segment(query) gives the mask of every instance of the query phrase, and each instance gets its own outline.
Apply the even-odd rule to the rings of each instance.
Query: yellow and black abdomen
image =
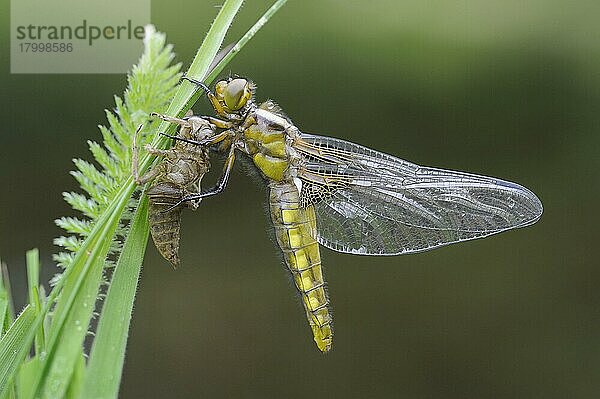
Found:
[[[294,282],[300,294],[315,341],[319,349],[324,352],[330,351],[332,344],[332,319],[328,308],[329,302],[325,288],[318,244],[314,237],[314,231],[316,227],[315,212],[311,206],[304,209],[300,207],[299,194],[296,186],[292,183],[271,181],[269,201],[271,217],[274,225],[277,242],[283,253],[286,265],[293,277]]]
[[[277,242],[283,254],[286,265],[300,294],[313,335],[315,343],[322,352],[330,351],[332,344],[332,319],[328,308],[329,302],[325,289],[319,250],[319,245],[315,239],[316,221],[313,207],[302,208],[300,204],[300,195],[288,169],[292,167],[286,147],[285,119],[275,114],[263,113],[261,123],[252,125],[243,131],[248,154],[252,157],[255,164],[269,182],[270,195],[269,200],[271,218],[274,225]],[[268,101],[264,106],[268,108]]]

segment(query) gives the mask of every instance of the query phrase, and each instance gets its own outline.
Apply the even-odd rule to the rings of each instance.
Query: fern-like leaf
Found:
[[[115,96],[115,106],[113,110],[106,110],[108,126],[99,126],[102,137],[102,144],[92,141],[88,141],[89,148],[95,160],[95,163],[80,159],[73,160],[77,170],[71,172],[85,194],[71,192],[63,193],[64,199],[74,209],[82,213],[84,218],[64,217],[57,219],[55,223],[69,233],[84,238],[91,232],[97,219],[113,200],[119,189],[131,172],[131,152],[132,136],[139,125],[148,123],[148,113],[153,112],[163,112],[174,95],[176,86],[180,78],[180,64],[170,65],[174,57],[171,46],[165,44],[165,35],[155,34],[156,39],[147,42],[144,54],[128,76],[128,87],[122,98]],[[56,238],[55,244],[69,250],[72,254],[61,252],[53,257],[61,267],[67,267],[80,247],[82,241],[74,236]],[[123,221],[117,230],[117,235],[110,249],[109,256],[114,259],[122,247],[122,237],[126,236],[128,223],[131,218],[132,212],[128,210],[122,216]]]

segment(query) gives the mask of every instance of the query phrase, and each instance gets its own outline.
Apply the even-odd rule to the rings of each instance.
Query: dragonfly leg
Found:
[[[186,114],[186,118],[184,119],[177,118],[157,113],[153,112],[149,114],[152,117],[157,117],[164,121],[178,124],[185,127],[190,127],[190,122],[186,119],[193,115],[191,110]],[[204,116],[201,118],[207,119],[210,123],[214,124],[217,128],[228,129],[232,128],[234,123],[210,116],[206,117]]]
[[[174,152],[172,151],[174,150],[164,150],[156,148],[150,145],[151,144],[146,144],[144,147],[145,151],[149,153],[156,156],[166,156]]]
[[[229,129],[216,135],[202,140],[197,141],[184,138],[177,136],[170,135],[161,132],[160,134],[167,137],[171,138],[171,139],[185,142],[191,144],[203,146],[211,146],[219,143],[229,137],[232,132]]]
[[[200,199],[218,194],[222,192],[227,185],[230,173],[232,169],[235,159],[235,146],[232,145],[231,147],[224,166],[224,171],[217,184],[217,185],[205,191],[199,193],[189,194],[180,199],[178,202],[163,212],[167,212],[189,201],[199,200]]]
[[[134,134],[133,140],[132,143],[132,174],[136,183],[140,184],[140,180],[139,176],[138,167],[139,150],[137,144],[137,138],[140,131],[143,125],[140,124],[140,125]]]
[[[201,187],[202,177],[200,177],[196,183],[197,184],[192,184],[190,188],[186,188],[184,197],[185,196],[187,196],[197,192],[201,192]],[[185,206],[190,209],[195,210],[199,207],[201,200],[193,200],[185,203]]]
[[[184,76],[181,77],[181,80],[186,80],[201,88],[208,94],[208,93],[212,93],[210,89],[206,84],[201,81],[198,80],[184,75]]]
[[[243,131],[250,127],[252,125],[258,123],[253,115],[251,115],[246,118],[245,119],[241,127],[242,132]]]
[[[148,114],[152,117],[156,117],[164,121],[165,121],[188,127],[190,126],[190,124],[186,119],[182,119],[161,114],[154,112]],[[191,111],[191,109],[186,115],[186,117],[192,116],[193,115]]]
[[[200,81],[186,76],[182,76],[181,80],[186,80],[196,85],[203,89],[212,105],[215,111],[219,115],[226,115],[227,113],[222,105],[207,85]]]
[[[209,121],[217,127],[219,128],[228,129],[232,128],[234,126],[233,122],[229,121],[225,121],[214,117],[206,117]]]
[[[143,125],[140,125],[136,131],[133,138],[132,147],[132,166],[131,164],[132,171],[132,175],[136,184],[140,185],[144,184],[153,179],[158,175],[159,169],[155,167],[148,171],[145,175],[140,177],[138,168],[139,166],[139,149],[137,143],[138,137]]]

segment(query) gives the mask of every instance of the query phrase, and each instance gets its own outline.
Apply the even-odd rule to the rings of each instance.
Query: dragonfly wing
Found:
[[[302,182],[301,198],[304,205],[314,204],[317,218],[317,240],[326,247],[341,252],[370,255],[391,255],[423,251],[452,243],[479,238],[535,223],[543,212],[541,201],[528,189],[515,183],[479,175],[420,166],[359,145],[330,137],[302,134],[293,144],[301,159],[298,174]]]

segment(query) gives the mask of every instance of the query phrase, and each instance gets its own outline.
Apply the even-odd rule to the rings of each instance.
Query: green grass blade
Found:
[[[41,366],[41,362],[37,356],[23,363],[19,369],[17,376],[17,397],[21,399],[24,398],[33,398],[33,384],[36,380],[39,374]]]
[[[7,285],[7,278],[5,277],[7,268],[4,263],[0,261],[0,324],[0,338],[1,338],[12,322],[10,315],[10,295],[9,288]]]
[[[18,396],[17,396],[14,385],[9,385],[4,391],[0,391],[0,399],[15,399],[20,397]]]
[[[219,50],[222,44],[226,34],[235,16],[241,7],[243,0],[226,0],[215,19],[196,54],[186,74],[186,76],[199,80],[205,79],[212,62]],[[173,100],[169,106],[166,115],[173,115],[182,116],[188,111],[201,95],[201,91],[198,91],[196,85],[186,81],[180,84]],[[170,132],[175,129],[174,125],[164,121],[159,127],[159,131],[165,131],[166,128]],[[163,137],[159,137],[160,140],[167,141]]]
[[[9,303],[8,298],[8,294],[6,290],[4,290],[2,285],[0,285],[0,339],[5,331],[5,326],[7,325],[6,320],[8,315]]]
[[[0,338],[2,337],[12,323],[13,322],[11,298],[10,295],[10,285],[8,279],[8,271],[6,265],[0,260],[0,334]],[[10,384],[0,393],[0,399],[7,399],[16,397],[14,384]]]
[[[33,249],[26,252],[26,259],[27,271],[29,294],[29,300],[30,304],[34,304],[35,300],[35,295],[34,291],[39,285],[39,270],[40,266],[39,259],[39,253],[38,249]]]
[[[86,363],[85,358],[82,354],[76,362],[71,380],[64,399],[71,399],[88,398],[88,396],[82,396],[81,393],[83,386],[85,378],[86,372]]]
[[[6,387],[8,382],[13,378],[17,369],[27,355],[36,330],[34,326],[36,317],[36,310],[32,307],[28,305],[24,310],[17,318],[0,340],[0,392],[3,392]]]
[[[241,7],[243,0],[226,0],[197,52],[191,65],[187,72],[187,75],[197,79],[205,77],[215,57],[221,46],[225,36],[235,16]],[[190,84],[191,88],[195,89],[196,85]]]
[[[222,59],[218,63],[212,70],[206,78],[207,83],[214,80],[231,60],[254,36],[288,0],[277,0],[263,15],[244,35]]]
[[[0,321],[2,323],[0,326],[0,338],[4,333],[14,321],[14,308],[12,300],[10,282],[8,273],[8,269],[6,264],[0,260],[0,293],[5,303],[5,307],[4,316]]]
[[[143,259],[148,239],[148,201],[145,195],[140,203],[133,220],[132,226],[113,274],[104,304],[89,359],[82,397],[89,398],[117,398],[124,360],[126,346],[133,306]]]
[[[29,295],[29,303],[35,308],[37,313],[42,312],[42,304],[39,295],[39,276],[40,266],[38,249],[33,249],[26,252],[26,259],[28,283]],[[35,339],[35,352],[37,356],[44,351],[45,342],[44,326],[42,322],[39,327]]]
[[[12,323],[14,318],[12,307],[12,303],[9,278],[8,277],[8,269],[5,263],[0,260],[0,333],[0,337],[2,337]],[[17,398],[16,387],[18,386],[14,380],[5,387],[5,389],[0,391],[0,399],[12,399]]]

